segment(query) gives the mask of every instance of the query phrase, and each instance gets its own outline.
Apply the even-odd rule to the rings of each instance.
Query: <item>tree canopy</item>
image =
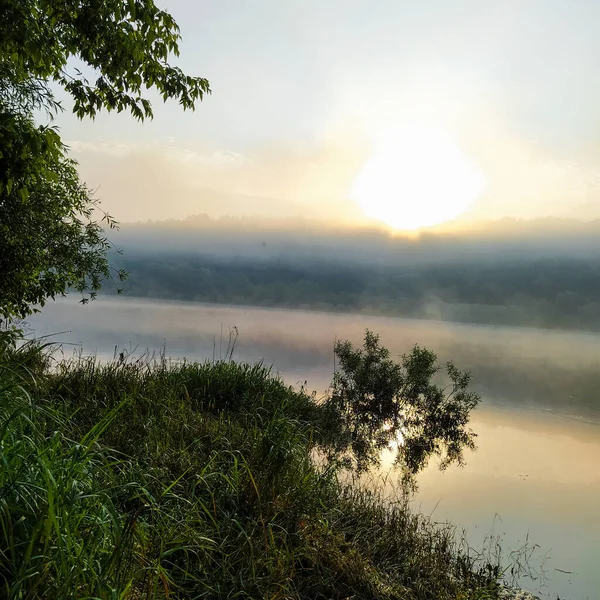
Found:
[[[337,458],[359,472],[379,463],[382,450],[393,448],[396,452],[396,465],[401,467],[408,480],[423,469],[431,456],[441,458],[440,467],[444,468],[453,463],[463,464],[463,449],[475,449],[475,435],[468,427],[471,412],[478,405],[480,397],[468,389],[471,374],[459,371],[451,361],[446,366],[447,385],[443,387],[433,380],[440,371],[435,352],[416,346],[397,362],[391,358],[389,350],[380,344],[379,336],[367,329],[362,348],[355,348],[350,341],[337,341],[334,351],[339,362],[332,385],[332,394],[326,401],[331,411],[331,420],[327,426],[330,458]]]
[[[100,208],[92,193],[78,177],[75,161],[70,158],[52,119],[62,108],[53,95],[51,85],[60,86],[73,97],[73,111],[80,118],[93,117],[101,110],[129,111],[133,117],[141,120],[152,117],[152,106],[145,94],[152,87],[165,99],[176,99],[184,109],[192,109],[210,90],[207,79],[189,76],[168,62],[170,57],[179,55],[179,28],[171,15],[157,7],[152,0],[0,0],[0,314],[5,318],[26,316],[49,297],[53,298],[73,288],[92,298],[111,272],[106,255],[110,245],[99,218],[109,227],[115,227],[115,221]],[[95,75],[93,82],[72,64],[77,60]],[[48,115],[49,124],[37,124],[36,115],[41,111]],[[125,274],[120,271],[115,274],[122,279]]]

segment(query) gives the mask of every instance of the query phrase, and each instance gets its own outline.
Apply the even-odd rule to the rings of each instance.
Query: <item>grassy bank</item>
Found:
[[[103,365],[85,359],[53,364],[39,347],[28,343],[18,350],[2,346],[0,363],[0,597],[14,599],[71,598],[134,599],[167,598],[384,598],[409,600],[480,599],[496,597],[495,568],[471,558],[449,528],[433,527],[425,518],[411,513],[402,501],[390,502],[375,492],[342,482],[335,469],[316,465],[312,459],[327,417],[313,397],[290,389],[263,367],[224,362],[170,366],[163,361],[116,361]]]

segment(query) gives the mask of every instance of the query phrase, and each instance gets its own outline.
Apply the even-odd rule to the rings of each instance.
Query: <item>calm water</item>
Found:
[[[230,328],[237,327],[239,333],[233,357],[239,360],[262,361],[273,366],[290,384],[306,382],[311,389],[326,390],[333,370],[333,344],[337,337],[360,343],[365,327],[380,333],[384,344],[399,355],[417,342],[437,352],[441,360],[453,359],[459,367],[473,371],[475,387],[484,398],[471,423],[478,435],[478,451],[467,455],[467,467],[440,473],[433,465],[420,476],[415,505],[437,521],[450,520],[466,532],[470,544],[478,548],[492,531],[501,537],[504,550],[515,550],[527,543],[540,545],[529,561],[536,577],[520,583],[548,598],[599,599],[600,591],[600,335],[454,324],[376,317],[126,299],[102,298],[84,307],[71,298],[48,306],[30,321],[37,335],[54,334],[68,356],[79,346],[87,355],[112,356],[116,349],[155,350],[165,346],[168,356],[202,360],[226,355]]]

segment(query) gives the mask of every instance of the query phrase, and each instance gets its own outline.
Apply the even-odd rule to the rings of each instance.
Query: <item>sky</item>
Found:
[[[81,122],[67,111],[56,120],[86,180],[107,209],[121,222],[185,217],[190,214],[228,215],[301,216],[343,223],[362,223],[374,219],[402,228],[416,228],[430,220],[565,217],[584,219],[600,218],[600,75],[598,71],[600,4],[593,0],[453,0],[369,0],[227,0],[155,0],[159,6],[170,11],[182,29],[181,57],[175,62],[188,73],[209,78],[213,93],[192,112],[184,113],[175,101],[164,105],[153,93],[155,120],[140,124],[127,114],[106,114]]]

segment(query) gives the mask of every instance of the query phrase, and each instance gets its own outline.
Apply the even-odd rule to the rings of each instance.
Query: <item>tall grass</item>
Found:
[[[71,598],[131,599],[194,598],[382,598],[412,600],[446,600],[495,598],[497,573],[492,566],[480,564],[458,543],[451,528],[438,528],[408,510],[405,502],[389,502],[374,490],[343,482],[332,469],[324,469],[313,460],[313,450],[320,435],[321,409],[313,397],[286,386],[266,368],[225,361],[169,366],[163,361],[134,361],[121,358],[107,364],[81,358],[51,366],[43,348],[28,343],[17,350],[8,344],[0,347],[0,598],[14,599]]]

